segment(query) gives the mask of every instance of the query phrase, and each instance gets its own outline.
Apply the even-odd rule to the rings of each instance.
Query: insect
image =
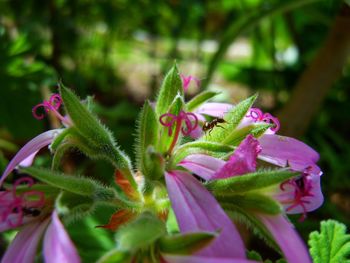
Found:
[[[23,207],[22,210],[24,214],[29,216],[30,215],[34,217],[39,216],[41,212],[40,210],[33,208],[29,208]]]
[[[225,128],[218,124],[222,123],[226,123],[226,121],[222,118],[214,118],[212,121],[208,122],[207,121],[203,123],[202,130],[206,133],[208,130],[209,132],[209,136],[211,132],[215,127],[220,127],[224,129]]]

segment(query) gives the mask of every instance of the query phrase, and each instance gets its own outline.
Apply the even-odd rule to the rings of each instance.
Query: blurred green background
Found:
[[[56,125],[55,121],[47,118],[41,121],[34,119],[31,112],[32,107],[57,90],[57,84],[60,80],[83,98],[94,95],[93,109],[114,133],[117,140],[129,154],[133,155],[133,133],[138,112],[145,99],[153,97],[165,73],[176,59],[182,74],[195,76],[202,80],[201,89],[221,90],[224,94],[217,99],[235,103],[258,91],[260,95],[257,106],[279,117],[283,126],[280,133],[304,140],[322,155],[319,164],[323,171],[322,186],[326,201],[322,208],[308,214],[308,219],[302,223],[295,222],[301,234],[306,238],[309,232],[319,228],[319,220],[331,218],[350,224],[350,116],[349,99],[350,91],[350,8],[346,1],[287,0],[240,0],[171,0],[167,1],[151,0],[129,1],[125,0],[77,1],[59,0],[37,1],[1,0],[0,7],[0,171],[4,170],[6,164],[20,146],[39,133]],[[79,231],[71,226],[74,242],[81,244],[84,259],[94,259],[113,245],[113,235],[103,230],[89,229],[104,222],[103,215],[87,220]],[[77,153],[72,153],[64,162],[65,170],[78,170],[86,174],[93,174],[106,182],[112,179],[113,169],[103,162],[92,163]],[[49,165],[49,159],[44,152],[36,162]],[[189,98],[199,91],[193,84],[189,91]],[[90,240],[84,240],[83,235],[90,235]],[[112,213],[106,208],[101,213]]]

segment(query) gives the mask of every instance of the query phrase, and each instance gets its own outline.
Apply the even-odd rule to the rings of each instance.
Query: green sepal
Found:
[[[159,117],[163,114],[168,113],[168,111],[176,96],[179,95],[183,98],[183,92],[182,81],[179,74],[176,64],[174,64],[174,65],[169,71],[165,77],[164,79],[157,98],[155,109],[155,111],[158,117]]]
[[[310,247],[310,253],[312,257],[314,263],[333,262],[350,262],[350,235],[346,233],[346,226],[343,224],[334,220],[321,221],[321,228],[320,232],[315,231],[310,234],[308,243]]]
[[[177,123],[177,121],[175,121],[172,126],[172,134],[173,135],[169,136],[168,131],[169,127],[167,127],[161,126],[160,133],[160,139],[158,143],[158,148],[157,148],[160,152],[165,153],[168,151],[176,135],[176,129],[180,128],[182,127],[178,127],[178,124],[182,125],[182,121],[181,123]],[[178,116],[181,110],[184,108],[185,104],[183,98],[183,97],[179,95],[175,97],[168,110],[167,113],[170,113],[176,116]],[[181,133],[180,131],[180,135],[181,137]],[[177,140],[180,141],[180,139]]]
[[[216,233],[206,232],[198,232],[196,233],[178,234],[174,235],[170,235],[164,236],[159,239],[159,248],[162,253],[182,255],[189,255],[194,253],[202,249],[208,245],[214,240],[217,235]]]
[[[221,206],[226,212],[229,217],[233,220],[239,222],[243,224],[253,231],[253,233],[265,241],[267,245],[268,245],[274,249],[281,254],[283,254],[282,253],[278,245],[272,236],[269,231],[259,219],[255,216],[253,212],[243,209],[240,207],[233,204],[229,204],[225,203],[226,204],[221,204]]]
[[[155,166],[157,166],[154,161],[159,164],[161,163],[160,157],[152,146],[158,144],[158,132],[159,122],[153,109],[149,102],[150,101],[146,101],[141,111],[139,120],[138,125],[138,133],[136,149],[137,163],[137,168],[147,177],[152,177],[154,174]]]
[[[154,147],[150,145],[147,149],[145,154],[145,158],[144,162],[148,169],[147,170],[145,174],[145,176],[154,180],[161,178],[164,174],[165,167],[165,163],[166,163],[164,158],[163,155],[156,151],[155,151]]]
[[[131,163],[129,157],[117,147],[110,131],[100,123],[100,121],[82,104],[77,96],[73,92],[62,85],[60,85],[60,93],[64,103],[67,112],[74,125],[74,127],[82,137],[86,138],[86,143],[85,148],[90,148],[89,150],[97,155],[103,156],[106,159],[110,160],[116,167],[118,169],[122,171],[130,182],[134,189],[137,189],[137,185],[132,175]]]
[[[205,102],[210,99],[219,94],[218,92],[212,91],[205,91],[200,93],[191,99],[186,105],[187,111],[191,112],[195,109],[202,105]]]
[[[42,184],[38,182],[38,183],[33,184],[31,187],[28,187],[28,185],[22,184],[17,186],[16,189],[16,193],[19,194],[29,191],[35,191],[42,192],[44,193],[46,197],[59,195],[58,194],[60,193],[60,190],[55,187],[46,184]],[[12,185],[4,184],[4,186],[7,190],[8,189],[12,187]]]
[[[229,178],[214,180],[206,184],[207,189],[211,191],[216,194],[229,193],[235,193],[235,194],[248,192],[251,191],[263,191],[265,188],[279,184],[287,180],[300,175],[300,172],[294,172],[283,169],[278,169],[274,170],[264,170],[246,174],[243,176],[234,176]]]
[[[78,176],[68,175],[56,172],[48,169],[32,167],[27,167],[25,168],[21,168],[21,172],[22,171],[29,174],[35,178],[50,185],[77,195],[88,196],[94,199],[93,200],[101,202],[117,200],[121,201],[121,198],[117,194],[117,193],[114,189],[102,186],[98,181],[93,180],[89,178]]]
[[[88,215],[93,211],[94,207],[94,199],[89,196],[84,196],[71,193],[70,192],[62,191],[56,200],[55,204],[55,208],[57,209],[59,213],[63,215],[64,219],[64,221],[69,223],[70,222],[84,217]]]
[[[64,130],[56,136],[55,137],[51,144],[50,143],[50,148],[51,152],[55,152],[57,149],[63,142],[67,135],[69,135],[72,129],[72,128],[69,127],[69,128],[62,129]]]
[[[224,115],[224,117],[225,123],[220,123],[220,126],[224,127],[222,128],[214,128],[209,135],[203,137],[205,141],[222,142],[220,143],[225,142],[226,139],[234,132],[236,128],[244,117],[246,116],[248,111],[251,107],[255,101],[257,97],[257,93],[256,95],[252,96],[241,102],[230,110],[227,114]]]
[[[124,263],[131,262],[131,255],[129,252],[125,251],[121,251],[117,249],[113,249],[101,257],[97,262],[98,263]]]
[[[198,141],[193,141],[195,142],[190,142],[182,145],[175,150],[172,161],[173,164],[177,164],[187,156],[193,154],[204,154],[219,158],[233,152],[234,151],[234,147],[223,144],[218,142]]]
[[[134,220],[126,225],[120,228],[116,236],[118,244],[118,249],[123,250],[129,251],[136,250],[140,248],[146,248],[153,244],[154,242],[166,233],[166,228],[164,222],[159,219],[153,214],[149,212],[144,212],[138,217]]]
[[[87,138],[93,143],[97,145],[107,145],[114,144],[114,142],[110,132],[103,126],[97,118],[93,115],[73,92],[61,84],[60,87],[60,93],[66,110],[75,127],[78,129],[81,134]]]
[[[283,210],[280,204],[276,201],[270,197],[262,194],[256,193],[239,194],[225,193],[224,192],[219,194],[215,195],[216,198],[220,204],[232,204],[241,207],[242,209],[254,211],[255,212],[269,214],[273,215],[280,214]]]
[[[254,123],[233,131],[222,141],[223,144],[232,145],[237,145],[243,140],[247,137],[246,136],[250,134],[257,138],[264,134],[266,130],[267,130],[274,125],[273,124],[263,123]]]

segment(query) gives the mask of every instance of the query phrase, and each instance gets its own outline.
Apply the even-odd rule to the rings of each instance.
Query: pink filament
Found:
[[[188,112],[180,111],[179,115],[175,115],[170,113],[166,113],[160,116],[159,120],[162,125],[166,127],[168,127],[168,135],[171,136],[173,131],[173,127],[175,123],[175,127],[176,125],[175,135],[171,145],[168,151],[169,155],[171,153],[178,139],[180,132],[185,136],[187,136],[194,130],[198,127],[198,119],[195,114]],[[184,120],[185,126],[183,127],[182,128],[182,124]]]
[[[264,113],[258,108],[251,108],[249,113],[245,116],[251,118],[255,121],[253,122],[262,121],[274,124],[274,127],[271,127],[271,130],[275,132],[277,132],[278,131],[280,127],[280,123],[278,119],[270,114],[271,113]]]
[[[307,214],[307,210],[305,206],[305,204],[309,204],[310,202],[306,200],[302,199],[305,197],[313,197],[314,195],[312,192],[312,187],[311,183],[308,179],[308,177],[312,168],[313,167],[307,167],[302,174],[300,178],[289,180],[285,182],[284,182],[280,185],[280,189],[283,191],[285,190],[284,186],[287,184],[292,186],[293,188],[294,186],[294,199],[290,201],[284,202],[285,203],[292,203],[286,210],[286,211],[290,211],[294,208],[300,205],[303,211],[302,215],[299,220],[301,222],[305,220]],[[303,185],[298,184],[297,181],[301,182],[302,184]]]
[[[168,135],[171,136],[172,134],[173,126],[176,122],[180,127],[183,120],[185,123],[185,127],[182,127],[181,130],[182,134],[186,136],[190,134],[191,132],[197,128],[198,124],[198,119],[195,114],[188,112],[180,111],[179,115],[175,115],[170,113],[166,113],[160,116],[159,120],[162,125],[166,127],[168,127]],[[189,117],[193,118],[192,122]]]
[[[62,99],[60,95],[58,94],[54,94],[50,97],[49,101],[45,101],[45,100],[41,103],[33,107],[32,112],[33,115],[36,119],[41,120],[44,118],[45,114],[46,114],[51,111],[55,114],[54,115],[64,123],[66,124],[70,124],[70,121],[66,118],[61,115],[58,111],[62,103]],[[37,114],[39,108],[41,108],[41,107],[45,110],[43,111],[45,112]]]
[[[1,193],[0,198],[2,205],[6,206],[7,202],[7,207],[1,213],[1,221],[7,223],[9,227],[14,228],[20,226],[23,222],[23,209],[28,207],[33,208],[38,208],[43,207],[45,202],[44,197],[44,193],[39,191],[33,190],[28,191],[21,194],[17,196],[16,189],[20,184],[25,183],[30,187],[34,184],[34,180],[29,177],[24,177],[15,181],[11,190],[7,190]],[[12,191],[12,197],[9,201],[9,197],[6,195]],[[35,201],[27,197],[37,197]],[[2,201],[1,198],[5,198]],[[12,218],[11,215],[15,215]]]

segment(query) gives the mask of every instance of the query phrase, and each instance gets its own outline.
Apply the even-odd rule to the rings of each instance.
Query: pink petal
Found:
[[[21,148],[10,162],[2,175],[1,179],[0,180],[0,185],[3,185],[2,184],[8,175],[15,169],[17,165],[24,161],[42,148],[48,145],[52,142],[56,135],[63,131],[62,129],[53,129],[55,130],[50,130],[43,133],[39,135],[34,138]]]
[[[65,262],[76,263],[80,262],[80,258],[74,245],[65,230],[62,224],[59,219],[56,211],[54,211],[52,215],[52,222],[49,226],[46,232],[44,239],[44,257],[46,263],[60,263]]]
[[[237,259],[218,257],[213,257],[193,256],[185,256],[173,255],[165,254],[161,256],[163,257],[163,259],[168,263],[249,263],[258,262],[256,261],[244,259]]]
[[[298,171],[302,171],[306,168],[310,166],[314,166],[315,172],[313,173],[320,173],[319,168],[315,164],[319,158],[319,154],[314,150],[310,147],[302,142],[293,138],[283,136],[267,134],[258,139],[262,148],[262,150],[259,155],[259,159],[269,162],[278,166],[284,167],[290,165],[292,169]]]
[[[34,262],[38,244],[49,222],[49,219],[42,221],[37,221],[27,225],[22,228],[17,234],[15,238],[10,245],[6,251],[1,261],[3,263],[17,263],[30,262]]]
[[[235,106],[231,105],[233,104],[208,102],[209,103],[205,103],[195,110],[195,112],[199,114],[203,114],[215,117],[221,117],[221,118],[227,113]]]
[[[241,143],[236,149],[224,166],[219,170],[215,174],[211,179],[221,179],[252,172],[256,171],[256,159],[261,149],[259,143],[252,135],[248,135]]]
[[[194,154],[188,156],[182,160],[179,164],[179,166],[181,166],[196,174],[197,175],[206,180],[210,180],[218,170],[219,170],[225,165],[225,161],[206,155],[202,154]]]
[[[308,175],[308,180],[310,180],[311,185],[311,189],[312,196],[305,196],[302,198],[304,207],[305,207],[305,212],[301,205],[296,206],[289,210],[286,210],[292,206],[295,196],[295,189],[293,186],[286,184],[284,185],[283,190],[279,188],[277,192],[272,196],[279,201],[285,207],[286,213],[291,214],[296,214],[313,211],[320,207],[323,203],[324,199],[321,189],[320,184],[320,176],[313,174]]]
[[[198,253],[199,255],[213,257],[223,257],[245,259],[245,249],[238,232],[232,222],[209,191],[202,186],[201,183],[188,173],[180,171],[170,171],[165,177],[169,195],[181,232],[219,231],[220,233],[210,246],[204,249]]]
[[[295,230],[293,225],[282,215],[276,216],[258,215],[258,217],[263,223],[269,231],[281,249],[288,263],[312,263],[312,262],[307,249],[304,243]]]
[[[36,151],[33,153],[25,159],[22,161],[21,161],[19,165],[23,167],[27,167],[31,166],[33,162],[36,155],[37,155],[38,151]]]

